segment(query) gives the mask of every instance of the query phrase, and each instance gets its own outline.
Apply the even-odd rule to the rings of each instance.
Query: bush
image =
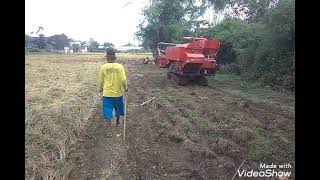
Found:
[[[244,68],[240,65],[235,63],[229,63],[231,64],[220,65],[219,70],[219,72],[223,73],[227,73],[231,74],[240,75],[244,72]]]
[[[218,64],[223,64],[232,63],[236,61],[236,52],[233,48],[233,46],[231,42],[227,40],[223,40],[219,43],[221,43],[218,53],[217,60]]]

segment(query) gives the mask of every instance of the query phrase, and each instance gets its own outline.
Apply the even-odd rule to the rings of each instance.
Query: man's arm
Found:
[[[121,82],[124,89],[126,92],[128,89],[127,80],[125,70],[122,64],[121,73]]]
[[[103,88],[104,78],[104,74],[105,76],[103,69],[101,65],[99,72],[98,81],[98,86],[99,92],[102,92]]]

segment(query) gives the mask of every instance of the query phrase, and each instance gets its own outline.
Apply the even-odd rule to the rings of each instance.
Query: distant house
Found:
[[[80,51],[81,43],[81,41],[77,41],[72,39],[69,44],[70,44],[69,47],[70,51],[72,48],[73,52],[75,52]],[[80,49],[76,49],[73,47],[75,47],[76,44],[79,48]],[[70,53],[72,53],[71,51]]]
[[[45,47],[46,51],[53,52],[55,49],[52,45],[48,44],[47,43]]]
[[[37,36],[33,36],[32,38],[32,35],[27,43],[26,47],[27,49],[38,48],[38,42],[39,38],[38,40],[39,37]],[[45,36],[44,39],[45,43],[47,39],[46,38]]]
[[[88,52],[88,50],[89,44],[87,43],[88,44],[84,44],[80,46],[80,52],[84,53]]]
[[[84,53],[88,51],[87,48],[88,47],[85,47],[81,49],[81,52]]]
[[[38,45],[32,42],[28,42],[26,48],[28,49],[37,48],[38,46]]]
[[[99,45],[98,48],[98,50],[105,50],[106,48],[105,49],[104,45]]]
[[[70,48],[68,47],[64,47],[64,51],[65,53],[69,53],[70,52]]]
[[[64,53],[73,53],[73,50],[71,46],[71,48],[69,47],[64,47]]]
[[[69,47],[66,48],[65,46],[65,53],[72,53],[77,51],[78,52],[84,53],[88,51],[88,48],[89,44],[87,43],[83,44],[81,41],[77,40],[71,39]],[[80,48],[79,49],[75,49],[73,48],[75,44],[76,45]]]
[[[36,39],[32,37],[31,36],[30,40],[27,41],[26,48],[29,49],[36,48],[39,46],[36,44],[36,40],[38,39]]]

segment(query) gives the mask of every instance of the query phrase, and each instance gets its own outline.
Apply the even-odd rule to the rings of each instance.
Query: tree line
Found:
[[[74,51],[75,52],[79,52],[82,47],[87,46],[87,47],[88,52],[94,52],[98,51],[98,46],[99,48],[100,44],[92,38],[90,38],[89,42],[83,41],[81,41],[79,45],[74,43],[70,46],[70,42],[73,40],[64,34],[59,34],[47,37],[43,36],[45,35],[40,33],[38,37],[30,37],[32,36],[26,34],[25,37],[25,49],[42,50],[49,49],[55,51],[60,51],[64,50],[65,47],[69,47]],[[105,42],[102,46],[106,48],[110,47],[114,47],[114,45],[113,44],[109,42]]]
[[[199,36],[210,38],[218,39],[221,43],[217,59],[218,63],[221,64],[225,72],[232,73],[243,76],[252,81],[258,81],[273,88],[294,91],[295,87],[295,0],[205,0],[201,1],[193,0],[180,0],[176,1],[166,0],[150,0],[150,4],[143,9],[144,21],[139,24],[139,29],[136,35],[142,42],[143,47],[155,50],[158,42],[165,42],[180,43],[184,42],[183,36]],[[213,15],[224,15],[223,21],[218,22],[210,22],[196,19],[205,13],[208,8],[213,9]]]

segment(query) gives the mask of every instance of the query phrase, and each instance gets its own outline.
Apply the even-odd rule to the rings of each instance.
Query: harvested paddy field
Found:
[[[126,142],[122,141],[122,136],[106,137],[106,131],[101,113],[101,99],[98,95],[96,85],[98,70],[103,61],[104,54],[87,54],[28,54],[25,61],[26,75],[26,173],[27,179],[145,179],[232,179],[238,168],[244,162],[240,169],[252,170],[259,170],[261,163],[281,165],[288,163],[293,167],[289,169],[292,173],[290,179],[294,179],[295,155],[295,99],[293,95],[285,94],[262,88],[251,87],[225,74],[217,74],[215,78],[209,77],[209,87],[195,85],[181,86],[166,78],[166,69],[162,69],[153,64],[142,64],[137,60],[152,56],[145,54],[117,54],[119,63],[125,65],[129,86],[127,97],[127,109]],[[153,98],[155,98],[142,106],[136,106]],[[122,129],[116,129],[116,134],[122,134]]]

